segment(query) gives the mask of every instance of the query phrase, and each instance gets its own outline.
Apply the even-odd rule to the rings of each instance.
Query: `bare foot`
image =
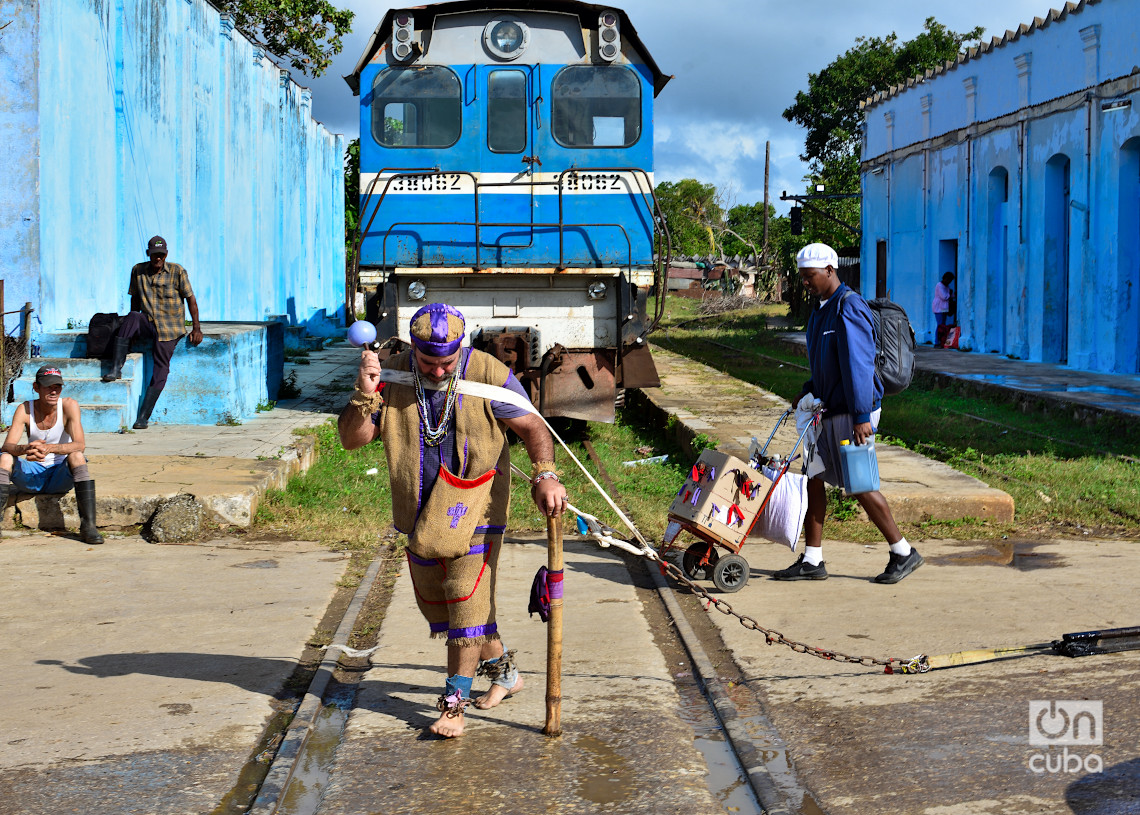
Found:
[[[465,722],[465,718],[461,711],[457,716],[450,716],[445,710],[440,716],[438,720],[428,728],[429,732],[447,738],[452,738],[460,736],[464,732]]]
[[[523,679],[520,675],[514,686],[509,689],[497,684],[492,684],[488,692],[475,700],[474,705],[480,709],[489,709],[495,707],[506,698],[522,690],[524,683]]]

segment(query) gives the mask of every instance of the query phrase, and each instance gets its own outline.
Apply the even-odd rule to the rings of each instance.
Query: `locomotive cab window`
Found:
[[[378,74],[373,84],[372,117],[372,132],[374,140],[386,147],[420,147],[443,148],[452,146],[458,141],[462,126],[461,87],[458,77],[449,69],[438,66],[390,68]]]
[[[633,71],[623,66],[570,66],[557,73],[552,84],[552,131],[557,142],[563,146],[575,148],[611,147],[628,147],[637,142],[641,132],[641,83]]]
[[[516,70],[495,70],[490,73],[488,83],[488,103],[487,112],[488,122],[487,135],[488,149],[498,153],[517,153],[525,150],[527,142],[527,78],[523,72]]]

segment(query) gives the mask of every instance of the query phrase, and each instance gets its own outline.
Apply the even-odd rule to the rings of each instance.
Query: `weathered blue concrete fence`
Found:
[[[281,314],[315,334],[329,335],[344,318],[343,173],[344,140],[311,119],[311,96],[233,28],[232,21],[202,0],[0,0],[0,62],[0,151],[6,168],[0,190],[0,267],[10,308],[30,301],[36,311],[32,335],[84,325],[95,312],[127,312],[128,269],[143,257],[149,236],[161,233],[170,244],[170,259],[187,267],[203,320],[261,322]],[[17,314],[4,319],[6,331],[17,327]]]

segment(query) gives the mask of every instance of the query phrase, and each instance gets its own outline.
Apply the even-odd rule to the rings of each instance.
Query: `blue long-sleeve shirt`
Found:
[[[851,413],[856,424],[870,422],[870,413],[880,407],[884,387],[873,369],[876,350],[871,311],[865,300],[855,291],[844,301],[844,294],[851,289],[843,283],[826,302],[812,311],[807,324],[806,336],[811,377],[803,387],[821,401],[829,414]]]

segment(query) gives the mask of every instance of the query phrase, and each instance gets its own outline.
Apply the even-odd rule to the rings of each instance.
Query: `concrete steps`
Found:
[[[59,368],[65,382],[63,395],[78,401],[85,433],[100,432],[117,432],[133,423],[144,389],[144,354],[130,352],[123,367],[121,379],[111,382],[103,382],[100,377],[110,366],[101,360],[78,357],[55,356],[51,352],[70,350],[86,351],[85,336],[78,341],[74,338],[45,335],[41,348],[42,356],[30,360],[24,365],[22,375],[11,383],[12,402],[3,404],[1,414],[6,424],[10,422],[18,404],[36,398],[33,388],[35,373],[41,366],[50,365]]]
[[[176,346],[166,387],[151,416],[153,421],[173,425],[214,425],[245,421],[257,415],[257,407],[275,399],[283,376],[285,326],[277,320],[263,323],[203,322],[204,339],[200,345],[191,348],[184,340]],[[85,432],[116,432],[134,422],[152,372],[152,346],[139,342],[128,356],[120,380],[106,384],[100,380],[109,363],[86,357],[86,329],[74,329],[42,334],[37,340],[39,355],[24,362],[22,376],[11,384],[13,401],[0,403],[0,418],[9,423],[19,401],[35,398],[32,386],[36,370],[47,363],[60,368],[65,381],[64,395],[77,400],[81,405]]]

